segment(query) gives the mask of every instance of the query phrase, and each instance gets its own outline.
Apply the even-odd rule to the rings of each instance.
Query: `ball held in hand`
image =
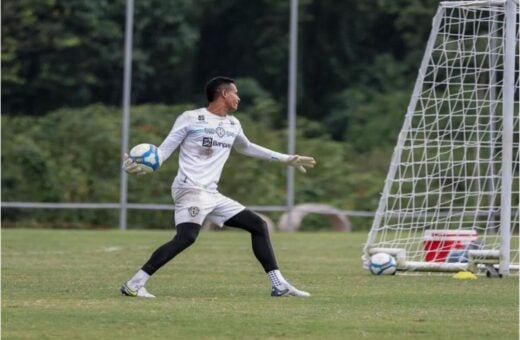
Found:
[[[159,154],[158,149],[155,145],[147,143],[143,143],[135,146],[130,150],[129,154],[129,158],[134,162],[138,164],[141,169],[146,173],[154,172],[154,171],[158,170],[161,165],[162,161]]]

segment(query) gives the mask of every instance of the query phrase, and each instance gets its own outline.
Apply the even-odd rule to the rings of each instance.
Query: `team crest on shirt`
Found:
[[[220,137],[224,137],[224,136],[226,133],[225,129],[220,126],[216,128],[216,134]]]
[[[189,207],[188,210],[191,216],[194,217],[198,215],[200,211],[201,210],[197,207],[193,206],[191,207]]]

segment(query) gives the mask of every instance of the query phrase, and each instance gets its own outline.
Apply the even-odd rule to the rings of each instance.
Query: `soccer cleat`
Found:
[[[311,297],[310,293],[296,289],[296,288],[288,284],[287,283],[284,287],[280,289],[276,287],[272,286],[271,296],[276,297],[287,297],[291,296],[300,297]]]
[[[145,287],[139,287],[138,289],[134,290],[128,287],[126,283],[121,286],[120,290],[121,294],[125,296],[136,297],[155,298],[155,296],[147,291]]]

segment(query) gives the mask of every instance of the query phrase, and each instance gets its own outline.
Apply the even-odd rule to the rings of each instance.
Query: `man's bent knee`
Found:
[[[174,242],[179,242],[187,247],[193,244],[196,240],[200,231],[201,227],[199,224],[191,223],[182,223],[176,226],[177,232],[174,238]]]

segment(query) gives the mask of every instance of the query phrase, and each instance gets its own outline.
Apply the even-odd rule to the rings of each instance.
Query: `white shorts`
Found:
[[[202,189],[194,188],[172,188],[172,196],[175,203],[175,225],[188,222],[202,225],[206,218],[222,228],[225,222],[246,208],[245,206],[217,192],[210,192]]]

